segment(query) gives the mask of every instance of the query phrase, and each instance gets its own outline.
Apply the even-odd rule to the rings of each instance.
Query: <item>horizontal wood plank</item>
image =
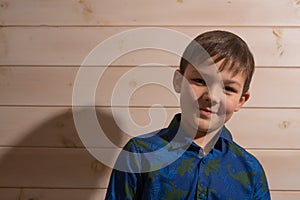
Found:
[[[167,0],[163,1],[153,0],[145,0],[142,2],[138,0],[125,0],[121,2],[117,0],[106,1],[102,0],[82,0],[78,1],[58,0],[47,1],[37,0],[25,0],[21,1],[15,0],[1,0],[0,5],[1,12],[0,13],[1,24],[6,25],[103,25],[107,26],[126,25],[203,25],[229,25],[238,26],[242,25],[259,26],[299,26],[299,2],[295,0],[293,1],[286,0],[282,1],[277,1],[267,0],[263,1],[257,0],[244,0],[246,1],[224,0],[220,1],[216,0],[204,0],[200,1],[194,0],[189,1],[183,0]]]
[[[0,187],[18,187],[41,188],[84,188],[88,189],[95,188],[106,188],[108,183],[108,179],[110,175],[111,169],[107,167],[91,156],[87,150],[83,149],[72,149],[34,148],[36,149],[28,148],[0,148],[0,175],[1,173]]]
[[[228,121],[226,125],[230,129],[232,133],[234,138],[238,143],[247,148],[259,148],[292,149],[300,149],[299,141],[300,137],[299,131],[300,125],[300,114],[299,109],[242,109],[234,114],[232,118]]]
[[[19,198],[20,190],[22,189],[13,188],[9,189],[11,188],[0,188],[0,194],[1,198],[8,200],[17,200],[21,199]]]
[[[2,148],[0,150],[0,187],[11,187],[66,188],[83,188],[87,189],[98,188],[103,188],[107,187],[110,170],[101,163],[93,158],[85,149],[70,149],[26,148]],[[299,175],[298,171],[300,166],[299,158],[300,154],[300,150],[291,150],[287,151],[279,150],[250,150],[254,155],[258,157],[265,169],[271,190],[300,190]]]
[[[105,197],[106,190],[104,189],[51,189],[39,188],[35,189],[27,188],[0,188],[0,195],[2,199],[9,200],[43,200],[65,199],[80,200],[103,200]]]
[[[298,200],[300,197],[300,191],[271,191],[271,196],[272,200],[287,200],[285,199],[294,200]]]
[[[0,146],[31,147],[62,147],[69,148],[84,147],[81,138],[84,133],[78,132],[75,126],[74,119],[72,114],[72,108],[68,107],[0,107],[0,125],[0,135],[2,139],[0,141]],[[145,108],[132,108],[129,110],[130,116],[127,116],[127,109],[121,108],[114,109],[116,113],[113,115],[111,108],[101,108],[97,107],[96,111],[98,118],[97,125],[99,124],[102,128],[106,136],[108,136],[117,146],[123,146],[131,137],[159,129],[167,126],[175,113],[179,112],[179,109],[166,109],[166,119],[158,109],[152,109],[155,111],[149,114],[149,109]],[[79,115],[85,111],[91,111],[87,107],[73,112]],[[151,124],[151,118],[157,119]],[[164,122],[160,125],[155,122],[159,121]],[[90,131],[95,127],[91,127],[86,131]],[[99,143],[100,148],[106,146]],[[146,126],[150,123],[151,126]]]
[[[115,34],[128,30],[132,30],[132,27],[88,27],[84,28],[80,27],[2,27],[0,30],[0,65],[81,65],[84,60],[95,47],[106,39],[110,38],[116,46],[109,48],[105,48],[97,57],[97,65],[107,64],[103,58],[103,53],[107,52],[118,55],[120,50],[128,52],[127,54],[118,59],[112,59],[113,65],[138,65],[150,63],[160,63],[173,66],[179,65],[180,57],[170,53],[170,47],[165,47],[167,51],[158,50],[160,47],[153,41],[158,41],[158,37],[152,37],[141,34],[135,38],[142,41],[149,40],[154,49],[150,50],[141,42],[140,46],[141,50],[126,49],[134,42],[126,43],[129,38],[123,37],[116,40]],[[210,27],[169,27],[172,31],[174,30],[184,34],[188,37],[194,38],[200,33],[210,30],[221,29],[231,31],[242,37],[249,45],[255,57],[257,66],[294,66],[299,67],[300,59],[297,53],[300,51],[300,44],[298,37],[300,33],[300,29],[296,28],[241,27]],[[179,53],[184,50],[187,42],[179,43],[177,38],[176,42]],[[170,37],[167,33],[159,37],[167,42]],[[171,32],[172,36],[175,33]]]
[[[97,68],[84,68],[87,75],[83,75],[82,71],[78,71],[79,67],[0,67],[0,105],[11,105],[55,106],[72,106],[72,99],[73,89],[78,87],[74,85],[75,79],[83,86],[79,93],[88,91],[89,88],[97,87],[96,92],[89,93],[92,95],[95,93],[95,105],[100,106],[151,106],[155,104],[160,104],[164,106],[179,107],[179,95],[173,90],[172,79],[175,68],[165,67],[147,67],[108,67],[101,77]],[[300,108],[300,96],[298,92],[298,85],[300,85],[300,68],[257,68],[250,88],[251,98],[244,106],[251,108],[255,107],[268,108]],[[76,98],[76,100],[85,98],[85,102],[91,103],[94,96],[81,95],[80,98]],[[91,75],[96,75],[95,77],[100,79],[99,85],[96,80],[90,83]]]
[[[81,140],[75,126],[71,108],[69,107],[0,107],[0,146],[21,147],[84,147]],[[300,140],[299,130],[300,126],[300,121],[299,110],[287,109],[243,109],[236,113],[233,117],[227,124],[228,128],[231,130],[234,138],[238,143],[247,148],[280,149],[300,149],[300,145],[298,141]],[[166,127],[173,117],[174,114],[180,112],[180,108],[166,108],[166,119],[158,109],[153,109],[149,116],[149,108],[130,108],[130,116],[126,115],[127,108],[115,108],[116,115],[113,115],[111,109],[98,107],[96,110],[99,122],[98,122],[107,136],[117,145],[123,146],[129,138],[135,136],[151,131]],[[156,121],[150,122],[152,118],[165,123],[159,124]],[[152,125],[147,127],[149,123]],[[137,126],[133,122],[138,124]]]
[[[254,154],[258,158],[262,164],[265,170],[269,184],[269,187],[273,190],[299,190],[300,183],[299,178],[300,174],[299,173],[300,164],[299,160],[300,156],[300,150],[251,150],[250,152]],[[267,140],[273,138],[264,138]]]

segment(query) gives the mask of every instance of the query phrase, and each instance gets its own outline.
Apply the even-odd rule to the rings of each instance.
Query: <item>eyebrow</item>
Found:
[[[200,72],[196,69],[194,68],[191,73],[194,74],[196,74],[201,76],[205,75],[203,76],[209,76],[213,77],[213,76],[211,73],[207,73],[203,71],[200,71]]]
[[[242,85],[240,83],[230,79],[229,79],[224,80],[223,78],[223,84],[234,84],[240,87],[242,87]],[[192,74],[197,74],[201,76],[202,76],[202,74],[203,73],[203,74],[204,75],[208,76],[211,74],[206,74],[204,73],[203,72],[201,73],[200,74],[198,70],[194,68],[192,71]]]
[[[227,79],[229,80],[223,80],[223,83],[226,84],[234,84],[239,86],[240,88],[241,86],[241,84],[240,83],[233,80]]]

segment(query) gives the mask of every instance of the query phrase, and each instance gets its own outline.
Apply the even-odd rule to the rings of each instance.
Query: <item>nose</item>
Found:
[[[214,99],[214,95],[210,95],[210,93],[208,90],[207,92],[203,94],[203,100],[209,104],[211,106],[213,106],[217,104],[217,101],[215,97]]]
[[[211,88],[207,88],[207,89],[203,94],[203,100],[210,103],[211,106],[213,106],[220,103],[223,96],[221,95],[224,95],[223,90],[217,87],[209,87]]]

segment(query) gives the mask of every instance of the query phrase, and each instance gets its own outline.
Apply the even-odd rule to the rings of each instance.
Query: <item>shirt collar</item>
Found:
[[[165,135],[165,139],[166,139],[173,144],[171,144],[172,149],[176,149],[181,148],[187,145],[189,145],[188,149],[191,150],[201,151],[201,147],[194,143],[192,138],[187,135],[180,127],[181,114],[179,113],[180,114],[176,114],[171,122],[168,127],[168,130],[173,134],[169,134]],[[230,142],[232,142],[232,136],[229,130],[224,126],[223,126],[220,131],[219,136],[215,138],[215,141],[213,141],[212,149],[217,149],[221,151],[222,151],[222,140],[226,140]],[[174,140],[173,139],[175,136],[175,134],[181,134],[181,136]]]

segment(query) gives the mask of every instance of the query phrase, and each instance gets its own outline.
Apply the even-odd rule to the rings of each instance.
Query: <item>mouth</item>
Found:
[[[199,109],[200,111],[200,115],[209,117],[210,116],[213,114],[215,114],[217,113],[208,108],[201,108]]]

